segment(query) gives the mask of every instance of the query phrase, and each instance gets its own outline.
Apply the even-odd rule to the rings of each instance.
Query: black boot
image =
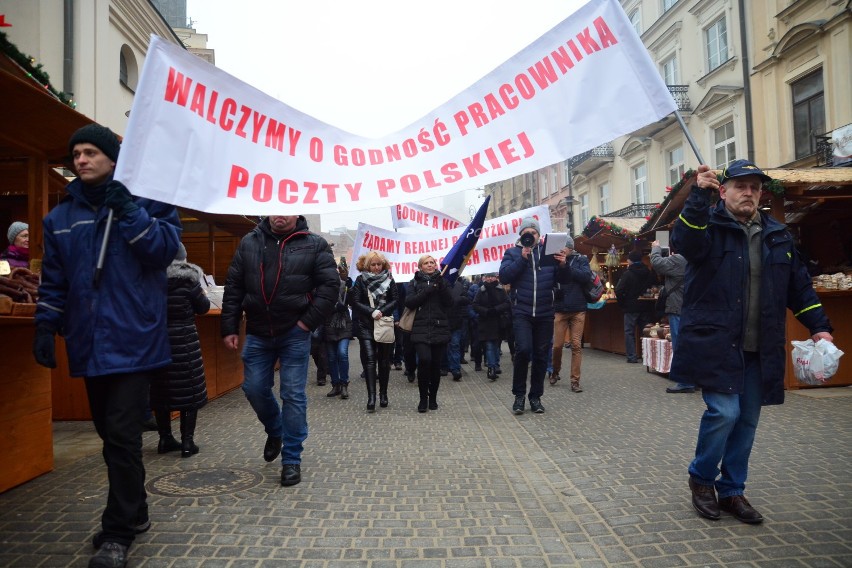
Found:
[[[158,454],[163,454],[181,449],[181,444],[173,437],[171,426],[171,416],[169,410],[162,408],[154,411],[159,437],[158,449],[157,450]]]
[[[440,383],[440,376],[430,383],[429,390],[429,410],[438,410],[437,398],[437,394]]]
[[[375,367],[366,369],[366,382],[368,398],[367,405],[367,412],[370,413],[375,412],[376,402],[376,376]]]
[[[387,407],[389,403],[387,394],[389,381],[390,367],[388,363],[387,368],[382,367],[379,372],[379,401],[380,407],[385,408]]]
[[[199,449],[193,439],[196,426],[197,414],[197,410],[180,411],[181,441],[181,457],[185,458],[198,453]]]
[[[330,397],[335,397],[340,395],[342,390],[340,384],[334,384],[331,391],[325,396]]]
[[[421,372],[418,372],[418,386],[420,395],[420,399],[419,404],[417,410],[421,413],[425,413],[428,407],[429,387],[428,378],[424,377]]]
[[[340,397],[345,400],[349,398],[348,388],[348,384],[342,384],[341,387]]]

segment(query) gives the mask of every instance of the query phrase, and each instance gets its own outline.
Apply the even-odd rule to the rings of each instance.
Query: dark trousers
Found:
[[[442,365],[446,355],[447,343],[436,344],[416,343],[414,344],[417,357],[418,372],[417,370],[418,385],[421,399],[428,397],[434,402],[440,384],[441,376],[440,374]]]
[[[316,340],[312,338],[310,353],[317,370],[316,378],[318,383],[326,381],[326,378],[329,374],[327,354],[327,350],[324,342],[320,340]]]
[[[391,359],[394,365],[402,365],[404,358],[404,337],[405,333],[397,324],[394,329],[395,335],[395,340],[393,346],[393,351]]]
[[[417,358],[414,344],[411,340],[411,336],[410,332],[403,332],[403,351],[404,371],[407,376],[415,373],[417,368]]]
[[[548,360],[553,332],[554,317],[534,317],[525,315],[515,314],[513,318],[513,325],[515,346],[512,393],[516,396],[524,396],[527,392],[527,375],[529,370],[529,399],[540,398],[544,391],[544,379],[548,364]]]
[[[145,489],[145,471],[142,459],[142,422],[147,408],[149,387],[152,377],[157,371],[137,372],[84,378],[94,426],[103,443],[102,455],[107,468],[109,486],[106,507],[102,516],[103,542],[114,542],[129,546],[135,538],[135,527],[148,518],[147,495]]]
[[[483,348],[479,339],[478,328],[478,319],[470,319],[468,325],[468,334],[470,342],[470,351],[471,357],[476,366],[481,366],[483,357]]]

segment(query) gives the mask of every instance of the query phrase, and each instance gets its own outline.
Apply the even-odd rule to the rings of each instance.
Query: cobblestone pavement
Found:
[[[157,433],[146,433],[144,449],[153,527],[131,547],[130,567],[455,567],[618,566],[785,567],[852,566],[852,396],[811,397],[789,392],[784,406],[764,408],[754,451],[747,495],[767,519],[762,525],[748,526],[726,515],[716,523],[698,518],[690,506],[686,472],[703,406],[700,394],[665,394],[669,381],[613,354],[585,350],[583,393],[571,393],[567,379],[545,389],[545,415],[511,415],[509,356],[503,357],[503,374],[493,384],[467,364],[462,382],[442,381],[438,411],[417,414],[417,385],[407,383],[401,371],[391,371],[390,407],[366,415],[363,381],[353,378],[349,401],[324,397],[329,388],[309,384],[309,436],[303,456],[303,483],[286,489],[279,485],[280,463],[265,463],[261,456],[265,436],[239,389],[211,403],[200,412],[197,437],[202,452],[188,459],[156,453]],[[0,566],[40,567],[85,566],[106,494],[106,477],[99,453],[63,465],[53,472],[0,495]],[[357,347],[352,343],[352,377],[358,376]]]

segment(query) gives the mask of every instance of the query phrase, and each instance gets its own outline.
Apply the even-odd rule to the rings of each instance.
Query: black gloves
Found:
[[[43,323],[37,325],[33,345],[33,354],[37,363],[48,368],[56,368],[55,349],[55,331],[52,326]]]
[[[438,276],[435,281],[435,286],[437,290],[442,290],[446,288],[446,280],[442,277],[444,276]]]
[[[115,214],[120,218],[129,213],[138,210],[138,205],[135,204],[129,191],[124,184],[117,180],[113,180],[107,183],[105,190],[105,197],[104,204],[113,210]]]

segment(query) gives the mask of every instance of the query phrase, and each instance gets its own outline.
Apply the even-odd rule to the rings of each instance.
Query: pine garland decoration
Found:
[[[51,85],[49,76],[43,69],[43,64],[33,65],[35,59],[20,52],[16,46],[9,41],[5,33],[0,30],[0,50],[22,68],[30,78],[37,82],[56,98],[71,108],[76,108],[76,105],[71,98],[64,92],[58,91]]]

